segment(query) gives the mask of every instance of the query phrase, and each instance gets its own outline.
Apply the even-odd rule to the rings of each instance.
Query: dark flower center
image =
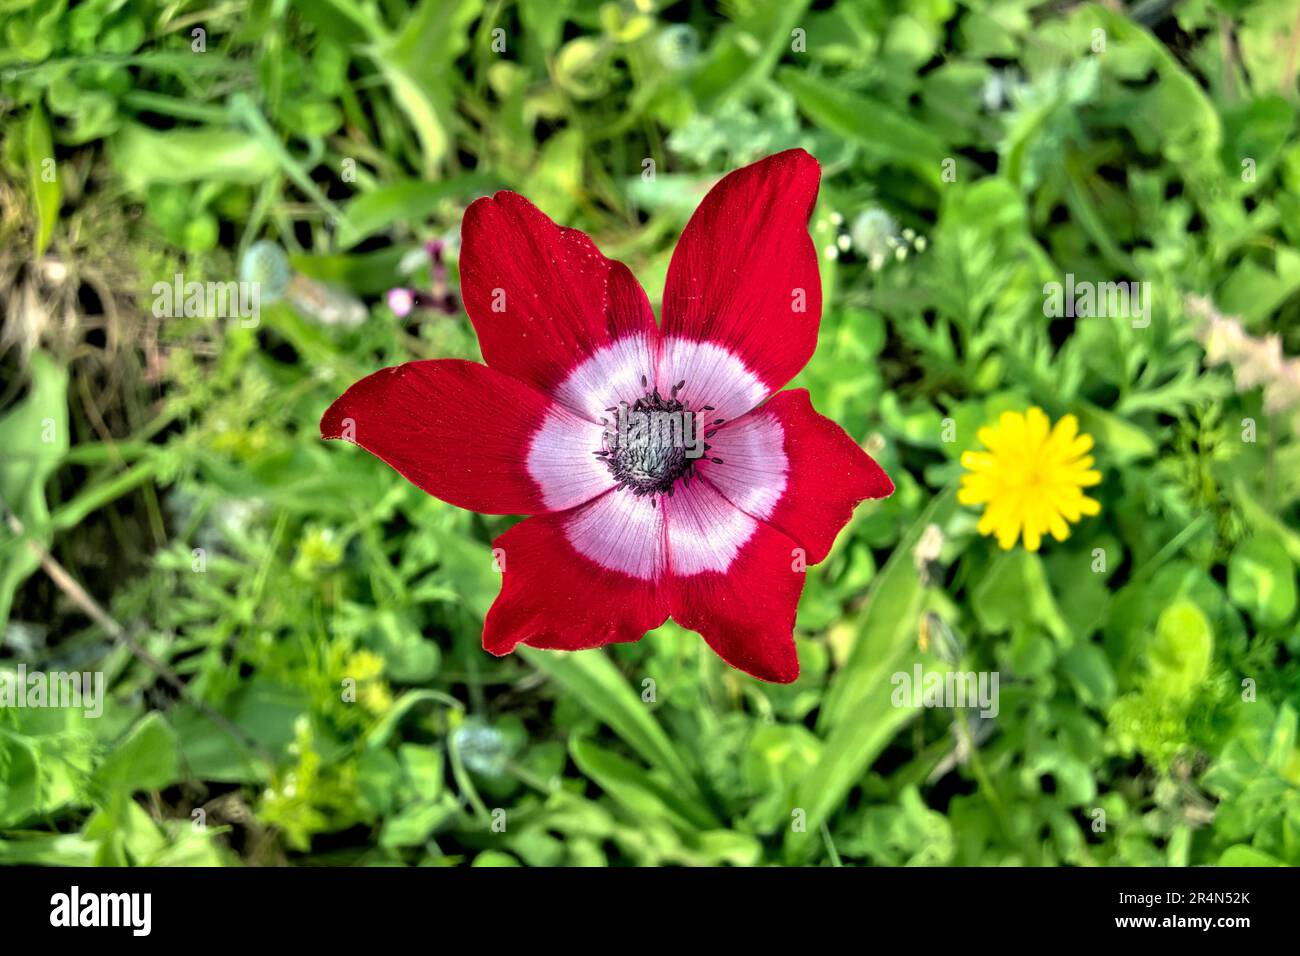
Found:
[[[621,489],[625,487],[638,496],[664,494],[671,496],[678,479],[688,482],[695,474],[695,462],[711,447],[704,443],[701,426],[721,424],[721,419],[706,423],[678,396],[685,384],[684,380],[673,387],[670,397],[662,397],[656,387],[631,404],[625,402],[606,410],[613,413],[612,419],[603,419],[605,426],[602,451],[594,453],[603,460]],[[711,405],[699,408],[701,413],[714,410]],[[648,386],[643,376],[641,385]]]

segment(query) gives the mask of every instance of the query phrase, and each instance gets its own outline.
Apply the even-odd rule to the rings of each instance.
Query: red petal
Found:
[[[720,428],[711,440],[710,456],[722,458],[721,466],[704,458],[698,467],[699,473],[738,506],[784,533],[805,549],[809,566],[823,560],[860,501],[888,497],[895,487],[883,470],[838,424],[813,410],[807,389],[791,389],[775,395],[764,406]],[[771,444],[770,436],[782,435],[781,454]],[[770,492],[779,488],[779,496]]]
[[[520,195],[504,191],[475,201],[463,216],[460,266],[462,294],[487,364],[550,393],[580,364],[600,348],[628,335],[646,337],[648,355],[653,355],[657,334],[654,317],[644,292],[627,267],[603,256],[588,236],[579,231],[560,227]],[[649,367],[637,370],[636,379],[654,371]]]
[[[822,304],[817,258],[808,227],[819,189],[820,165],[808,152],[797,149],[779,153],[725,176],[704,199],[686,227],[672,257],[664,293],[662,334],[714,342],[729,349],[774,392],[801,370],[815,350]]]
[[[380,370],[356,382],[326,410],[320,425],[322,437],[350,440],[374,454],[426,492],[459,507],[490,514],[526,514],[546,511],[539,485],[529,476],[525,463],[530,440],[549,412],[568,414],[544,396],[515,379],[477,363],[451,359],[413,362]]]
[[[668,615],[660,590],[652,580],[637,578],[601,567],[575,550],[565,533],[565,525],[591,504],[574,512],[533,517],[518,524],[494,541],[504,565],[503,589],[486,617],[482,646],[496,656],[511,652],[519,643],[546,649],[575,650],[600,646],[610,643],[638,641],[646,632],[663,624]]]
[[[700,633],[711,648],[729,664],[761,680],[788,684],[798,678],[799,668],[793,636],[798,601],[806,577],[796,557],[796,543],[762,522],[754,522],[753,533],[736,554],[725,572],[710,570],[684,577],[674,576],[667,583],[671,615],[680,625]]]

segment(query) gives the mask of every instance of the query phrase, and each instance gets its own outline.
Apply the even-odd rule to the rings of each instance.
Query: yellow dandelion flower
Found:
[[[977,530],[984,535],[995,535],[1001,549],[1011,549],[1023,532],[1024,546],[1030,551],[1038,551],[1044,534],[1048,533],[1061,542],[1071,533],[1067,522],[1077,523],[1083,515],[1094,516],[1101,510],[1098,501],[1085,496],[1082,489],[1099,484],[1102,474],[1093,468],[1094,458],[1087,454],[1094,444],[1091,436],[1079,433],[1075,415],[1065,415],[1053,428],[1046,414],[1036,406],[1023,413],[1003,412],[996,427],[982,427],[977,436],[987,451],[964,451],[960,461],[968,473],[963,475],[957,499],[964,505],[985,505]]]

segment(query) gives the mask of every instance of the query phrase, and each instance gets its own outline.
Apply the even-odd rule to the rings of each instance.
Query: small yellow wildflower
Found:
[[[995,534],[1000,548],[1011,549],[1023,531],[1024,546],[1030,551],[1038,551],[1044,534],[1049,532],[1059,541],[1064,541],[1070,532],[1067,522],[1077,523],[1083,515],[1097,515],[1100,504],[1082,493],[1084,488],[1099,484],[1102,474],[1092,468],[1095,459],[1086,453],[1094,446],[1092,437],[1078,432],[1078,419],[1073,415],[1065,415],[1053,428],[1046,414],[1036,406],[1023,413],[1003,412],[996,427],[983,427],[976,434],[988,451],[966,451],[960,461],[969,472],[963,475],[957,500],[966,505],[986,505],[977,529],[983,535]]]

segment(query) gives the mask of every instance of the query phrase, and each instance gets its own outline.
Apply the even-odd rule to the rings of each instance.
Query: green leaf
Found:
[[[280,137],[248,94],[240,92],[231,96],[228,106],[231,117],[248,132],[263,153],[272,157],[279,168],[330,217],[338,229],[340,240],[346,244],[352,242],[353,232],[351,224],[343,210],[332,201],[318,185],[305,165],[292,155]]]
[[[96,845],[79,834],[69,833],[24,835],[18,839],[0,840],[0,864],[15,866],[23,865],[44,866],[75,866],[88,867],[93,865]],[[0,825],[5,821],[0,813]]]
[[[177,735],[160,714],[152,712],[141,719],[127,736],[108,756],[97,772],[97,778],[102,785],[111,790],[128,792],[160,790],[179,779],[179,756]]]
[[[534,204],[554,220],[563,222],[571,218],[584,189],[582,160],[585,146],[582,134],[576,130],[565,130],[553,136],[543,145],[535,167],[523,185],[522,190]]]
[[[1260,626],[1270,627],[1285,624],[1295,612],[1297,603],[1295,568],[1282,545],[1270,537],[1256,536],[1242,543],[1230,556],[1228,570],[1228,593],[1233,603],[1247,611]]]
[[[1264,852],[1243,843],[1227,847],[1220,856],[1217,865],[1221,867],[1281,867],[1286,865],[1284,862]]]
[[[362,295],[378,295],[395,286],[402,284],[403,280],[399,267],[406,250],[396,245],[371,252],[347,254],[340,253],[296,254],[289,257],[290,265],[305,276],[344,288]]]
[[[1060,666],[1073,685],[1080,701],[1087,706],[1104,708],[1112,702],[1117,691],[1117,682],[1104,651],[1097,645],[1089,643],[1079,643],[1060,657]]]
[[[398,788],[402,778],[402,768],[396,756],[389,749],[372,747],[364,750],[357,761],[357,784],[360,802],[379,818],[391,813],[394,807]]]
[[[1164,610],[1157,621],[1156,634],[1148,648],[1147,663],[1151,681],[1150,690],[1167,698],[1187,698],[1204,682],[1209,672],[1213,648],[1213,634],[1208,620],[1196,603],[1189,599],[1179,599]]]
[[[641,767],[587,740],[576,737],[570,741],[569,750],[581,772],[609,794],[636,818],[656,818],[664,820],[679,830],[687,832],[711,825],[707,817],[703,817],[687,802],[681,801],[670,788],[656,781]]]
[[[155,130],[136,124],[126,124],[112,139],[112,154],[115,165],[128,187],[141,191],[153,183],[205,182],[259,184],[277,171],[276,157],[256,137],[238,130],[208,126],[192,129]]]
[[[1215,160],[1223,136],[1222,123],[1212,101],[1165,44],[1134,20],[1115,11],[1094,5],[1087,11],[1105,26],[1111,46],[1124,49],[1131,56],[1145,57],[1158,75],[1159,81],[1149,86],[1137,99],[1128,126],[1147,152],[1153,147],[1190,176],[1217,175],[1222,173]]]
[[[1093,435],[1098,453],[1118,463],[1127,463],[1135,460],[1154,457],[1158,446],[1144,430],[1117,415],[1086,403],[1081,403],[1078,412],[1081,432]]]
[[[21,822],[36,813],[39,807],[41,784],[39,755],[31,741],[24,737],[0,731],[0,827],[10,826]]]
[[[974,588],[972,600],[974,613],[983,628],[990,633],[1008,632],[1018,625],[1039,625],[1064,644],[1070,643],[1071,633],[1058,608],[1041,559],[1037,554],[1018,548],[998,555],[987,572]]]
[[[1262,535],[1266,535],[1279,542],[1293,563],[1300,565],[1300,534],[1275,516],[1257,500],[1256,495],[1246,481],[1238,480],[1232,483],[1232,497],[1241,509],[1242,516],[1247,525]]]
[[[46,481],[59,466],[69,447],[66,395],[68,374],[43,353],[37,352],[30,356],[31,387],[27,396],[0,418],[0,514],[0,631],[7,620],[16,588],[39,566],[39,559],[26,544],[14,535],[5,518],[6,506],[13,511],[31,539],[48,546],[51,537],[47,529],[50,517],[44,489]]]
[[[386,228],[396,222],[403,222],[418,226],[447,199],[459,199],[490,190],[499,184],[499,180],[488,175],[468,174],[440,181],[404,180],[383,186],[357,196],[347,204],[346,212],[358,238],[364,238]]]
[[[517,867],[521,866],[518,860],[506,853],[493,850],[487,850],[478,854],[470,865],[474,867]]]
[[[719,823],[707,806],[691,773],[654,717],[648,705],[641,700],[603,651],[559,652],[520,647],[519,652],[535,667],[545,673],[571,695],[575,701],[613,729],[625,743],[650,764],[666,773],[705,826],[714,827]]]
[[[791,68],[779,71],[780,81],[794,96],[801,110],[817,125],[860,146],[874,166],[893,165],[912,170],[924,181],[939,188],[943,182],[943,161],[952,155],[948,144],[928,127],[884,102],[849,91]]]
[[[405,692],[393,702],[384,715],[373,727],[367,735],[366,744],[371,747],[381,747],[385,745],[403,720],[417,705],[428,702],[446,704],[450,702],[447,696],[437,691],[418,689]]]
[[[945,528],[955,509],[955,495],[949,490],[937,495],[909,529],[871,585],[864,610],[857,623],[857,637],[842,668],[834,676],[818,717],[817,730],[824,735],[830,733],[843,722],[863,698],[877,694],[886,684],[896,662],[907,649],[915,645],[925,591],[913,562],[915,546],[930,523]]]
[[[435,828],[455,814],[455,808],[439,803],[414,803],[401,808],[397,813],[385,820],[379,839],[380,845],[386,847],[412,847],[424,844]]]
[[[741,97],[744,92],[769,74],[777,62],[790,50],[793,30],[804,23],[810,0],[787,0],[787,2],[736,5],[733,25],[721,32],[706,61],[692,79],[691,88],[697,99],[707,110],[729,100]]]
[[[49,243],[58,215],[61,199],[61,186],[54,157],[51,133],[46,116],[39,104],[34,106],[28,118],[26,144],[28,175],[34,201],[38,226],[35,236],[35,252],[38,257],[43,254]]]
[[[807,860],[821,843],[820,828],[844,802],[849,793],[900,729],[917,716],[921,710],[910,706],[895,706],[888,673],[882,673],[869,693],[857,698],[826,739],[821,758],[795,789],[792,808],[803,812],[800,829],[791,828],[786,835],[784,847],[787,862],[793,864]],[[890,672],[899,671],[912,675],[915,663],[922,663],[922,682],[931,673],[946,673],[947,668],[913,653],[896,662]]]
[[[376,51],[372,56],[387,81],[394,99],[409,119],[419,140],[423,157],[422,174],[431,179],[435,178],[439,167],[445,158],[449,147],[448,136],[435,104],[425,87],[407,70],[396,64],[384,52]]]

